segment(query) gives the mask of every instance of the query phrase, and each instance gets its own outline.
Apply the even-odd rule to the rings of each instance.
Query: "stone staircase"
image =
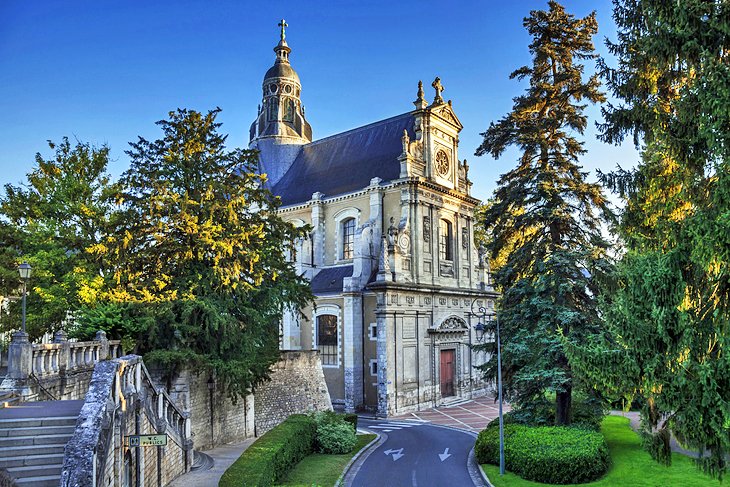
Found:
[[[73,434],[83,401],[42,401],[23,403],[0,409],[0,467],[5,468],[16,481],[18,487],[30,486],[34,487],[59,486],[65,446]]]

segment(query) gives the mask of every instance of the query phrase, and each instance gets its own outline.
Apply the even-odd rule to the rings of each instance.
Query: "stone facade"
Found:
[[[367,409],[386,415],[437,405],[455,398],[469,398],[490,388],[475,368],[489,358],[472,352],[471,347],[478,339],[474,309],[486,309],[490,315],[497,295],[491,287],[487,260],[474,243],[475,209],[480,201],[470,195],[469,165],[458,158],[459,132],[463,128],[450,101],[442,99],[443,87],[439,78],[433,82],[434,100],[427,103],[420,81],[414,111],[312,142],[311,130],[300,132],[285,109],[289,101],[272,95],[288,91],[296,94],[295,107],[300,107],[300,80],[289,63],[290,48],[286,44],[286,57],[282,60],[283,31],[275,65],[265,74],[263,88],[265,110],[260,109],[252,128],[250,147],[260,150],[260,170],[269,176],[268,186],[281,200],[280,216],[298,226],[310,225],[309,236],[295,243],[291,259],[299,272],[310,280],[316,299],[315,306],[286,314],[281,327],[283,350],[319,350],[325,378],[332,402],[348,411]],[[303,107],[296,115],[304,117]]]
[[[263,383],[256,388],[254,396],[256,413],[255,417],[256,435],[259,436],[279,424],[291,414],[304,413],[315,411],[331,410],[332,408],[319,357],[316,351],[301,351],[299,352],[283,352],[281,360],[273,367],[270,376],[271,380]]]

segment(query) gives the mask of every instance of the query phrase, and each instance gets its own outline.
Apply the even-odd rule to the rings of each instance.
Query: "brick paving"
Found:
[[[398,418],[407,419],[415,419],[429,422],[440,425],[453,427],[474,432],[478,432],[485,428],[488,423],[498,417],[498,404],[493,396],[487,396],[455,404],[433,408],[398,416],[394,419]],[[505,403],[503,407],[503,412],[511,411],[509,405]]]

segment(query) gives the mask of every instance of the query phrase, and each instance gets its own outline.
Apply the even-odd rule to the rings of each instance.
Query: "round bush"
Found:
[[[504,429],[505,443],[505,465],[506,469],[528,480],[554,484],[573,484],[589,482],[598,479],[606,473],[610,465],[610,457],[604,437],[600,433],[584,429],[564,427],[532,427],[516,424],[506,424]],[[499,464],[499,428],[491,425],[479,434],[475,447],[476,458],[481,463]]]
[[[317,426],[317,442],[321,453],[338,454],[342,454],[351,452],[355,445],[357,440],[355,432],[351,424],[343,421],[337,422],[326,422]]]

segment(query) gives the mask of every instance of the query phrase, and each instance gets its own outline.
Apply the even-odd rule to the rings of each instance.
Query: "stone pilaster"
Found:
[[[324,240],[325,236],[324,219],[324,211],[323,204],[321,200],[324,195],[319,192],[317,192],[312,195],[311,204],[311,218],[313,230],[312,234],[313,256],[313,266],[319,268],[324,264]]]
[[[362,352],[363,330],[362,295],[358,292],[344,292],[343,326],[343,354],[344,376],[345,408],[346,412],[353,412],[363,404],[363,373]]]

